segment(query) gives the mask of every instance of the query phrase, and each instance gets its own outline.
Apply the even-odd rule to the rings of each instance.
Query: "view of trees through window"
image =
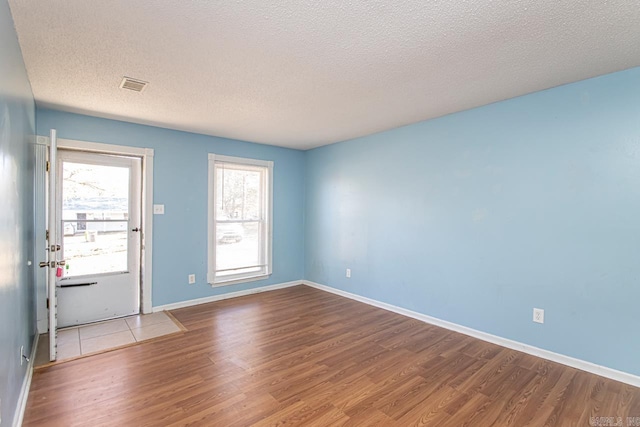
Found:
[[[222,163],[217,167],[218,197],[218,220],[228,219],[253,220],[259,220],[261,208],[260,203],[261,171],[245,166],[240,169],[236,166]]]

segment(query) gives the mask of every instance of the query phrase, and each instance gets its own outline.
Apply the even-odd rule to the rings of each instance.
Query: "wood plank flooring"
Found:
[[[295,287],[171,311],[188,332],[34,371],[25,417],[24,426],[267,426],[278,425],[357,426],[589,426],[591,417],[640,417],[640,389],[504,348],[309,287]]]

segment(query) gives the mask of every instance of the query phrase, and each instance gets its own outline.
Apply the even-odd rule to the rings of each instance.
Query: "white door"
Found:
[[[57,230],[61,238],[61,251],[66,263],[57,274],[58,302],[58,325],[63,327],[87,323],[140,313],[141,177],[141,158],[59,149],[57,162],[58,192],[56,211],[58,215]]]

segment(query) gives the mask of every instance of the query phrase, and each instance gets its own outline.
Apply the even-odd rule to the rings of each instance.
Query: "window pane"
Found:
[[[231,222],[221,223],[219,222],[216,229],[216,264],[217,276],[221,277],[245,272],[258,271],[262,268],[257,268],[237,270],[242,267],[254,267],[263,264],[262,257],[262,246],[260,240],[260,222],[254,222],[245,223]]]
[[[69,277],[127,271],[128,267],[127,247],[128,239],[128,222],[92,222],[86,223],[86,229],[82,231],[76,231],[73,226],[74,222],[63,221],[63,255],[66,262],[64,269],[64,277]]]
[[[218,220],[225,219],[256,220],[262,219],[262,205],[261,184],[264,168],[221,163],[216,166],[217,197],[216,204],[218,210],[217,215]]]

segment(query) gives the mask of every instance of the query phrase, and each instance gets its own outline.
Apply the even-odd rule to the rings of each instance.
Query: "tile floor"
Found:
[[[181,331],[181,327],[168,315],[164,312],[133,316],[76,327],[63,329],[58,331],[58,361],[64,360],[107,350],[118,347]],[[48,334],[44,334],[40,338],[36,354],[35,367],[49,363],[48,352]]]

